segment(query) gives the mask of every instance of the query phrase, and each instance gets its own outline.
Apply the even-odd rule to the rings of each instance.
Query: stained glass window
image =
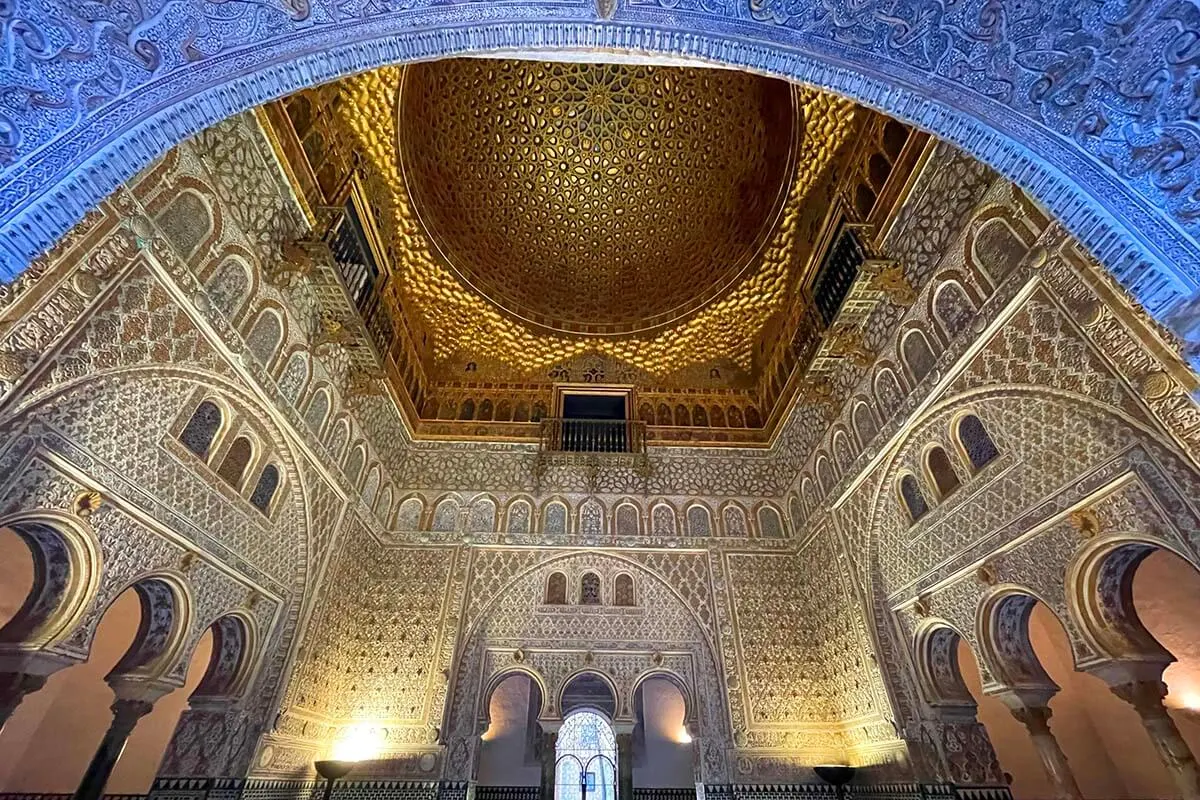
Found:
[[[567,717],[558,733],[556,748],[555,800],[616,800],[616,741],[611,725],[600,715],[591,711],[580,711]]]

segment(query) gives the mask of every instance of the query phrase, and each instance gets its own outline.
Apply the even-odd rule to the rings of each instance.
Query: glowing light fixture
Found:
[[[687,729],[686,725],[681,725],[677,737],[677,743],[686,744],[693,742],[693,737]]]
[[[333,747],[333,756],[335,760],[352,762],[369,760],[378,756],[382,749],[382,741],[378,729],[365,725],[354,725],[341,732]]]

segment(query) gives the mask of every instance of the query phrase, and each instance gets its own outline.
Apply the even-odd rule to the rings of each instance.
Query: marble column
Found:
[[[0,673],[0,732],[10,717],[26,696],[43,688],[47,679],[47,675],[33,674],[22,672],[13,672],[9,673]]]
[[[118,699],[112,705],[113,719],[84,776],[74,795],[74,800],[101,800],[105,787],[131,733],[139,720],[153,709],[153,702],[142,699]]]
[[[539,796],[539,800],[554,800],[555,794],[556,759],[556,750],[558,730],[558,724],[541,723],[543,729],[541,747],[541,776]]]
[[[618,785],[617,800],[633,800],[633,778],[632,774],[633,764],[633,736],[632,732],[633,724],[618,724],[613,726],[616,732],[617,758],[617,781]]]
[[[1041,696],[1032,699],[1020,693],[1011,691],[1002,693],[998,696],[1005,704],[1014,718],[1025,727],[1031,738],[1048,777],[1053,787],[1055,800],[1084,800],[1066,756],[1049,727],[1049,722],[1052,712],[1048,705],[1049,696]]]
[[[1134,680],[1129,682],[1109,686],[1114,694],[1134,707],[1160,758],[1175,782],[1184,800],[1200,800],[1200,772],[1195,758],[1163,703],[1168,688],[1161,680]]]

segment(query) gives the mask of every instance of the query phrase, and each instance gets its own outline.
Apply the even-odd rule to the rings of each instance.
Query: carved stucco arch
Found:
[[[1200,562],[1195,551],[1176,542],[1145,532],[1119,532],[1098,537],[1079,549],[1066,570],[1067,604],[1072,620],[1096,656],[1091,661],[1128,659],[1164,663],[1172,662],[1174,658],[1143,625],[1138,616],[1132,597],[1132,581],[1140,562],[1157,550],[1165,550],[1174,554],[1200,572]]]
[[[912,636],[912,650],[917,669],[917,674],[926,700],[931,706],[969,707],[973,709],[977,704],[964,682],[957,654],[957,646],[960,641],[971,642],[961,629],[948,620],[940,617],[928,617],[918,624]]]
[[[258,621],[251,615],[240,609],[226,611],[204,624],[204,630],[213,630],[213,651],[204,673],[189,702],[194,707],[197,699],[204,698],[209,701],[228,702],[240,696],[249,684],[257,670],[257,665],[262,654],[263,637]],[[218,674],[222,656],[222,651],[231,646],[222,640],[217,627],[229,620],[241,626],[244,638],[241,642],[236,642],[236,662],[228,674]],[[180,657],[189,663],[199,642],[197,637]]]
[[[522,664],[517,664],[501,670],[489,677],[479,697],[478,706],[478,720],[482,733],[491,722],[490,711],[491,700],[495,692],[503,682],[512,677],[519,675],[527,677],[540,693],[539,718],[546,707],[546,700],[553,696],[549,691],[546,680],[536,668]]]
[[[136,575],[116,590],[109,599],[102,615],[107,614],[113,602],[131,588],[138,593],[142,616],[137,635],[127,651],[105,679],[110,681],[119,680],[151,681],[164,679],[181,684],[183,679],[184,655],[194,623],[194,596],[186,576],[175,570],[154,570]],[[154,627],[157,622],[154,618],[159,609],[170,606],[171,618],[162,645],[152,646],[153,636],[163,634]],[[166,586],[170,599],[157,597],[149,589],[158,585]],[[94,627],[89,633],[87,644],[90,651],[96,631]]]
[[[295,451],[301,448],[291,431],[275,423],[270,414],[253,395],[225,376],[196,368],[159,365],[137,365],[97,371],[65,381],[40,394],[6,398],[4,413],[0,418],[0,429],[6,429],[35,419],[36,415],[59,400],[94,383],[149,380],[155,381],[174,380],[203,389],[206,398],[218,403],[225,417],[222,422],[222,430],[227,432],[233,412],[251,421],[250,428],[265,436],[285,476],[281,485],[290,492],[296,493],[292,497],[299,523],[304,525],[304,535],[288,539],[294,552],[290,578],[302,584],[308,572],[313,533],[312,506],[309,489]],[[279,518],[272,522],[272,527],[279,527]]]
[[[1038,592],[1024,585],[1002,584],[991,588],[980,597],[976,615],[976,637],[979,644],[978,657],[984,665],[983,673],[991,678],[995,685],[985,685],[984,690],[990,693],[1010,688],[1057,691],[1058,687],[1049,675],[1033,648],[1030,634],[1029,617],[1035,607],[1040,604],[1050,611],[1061,626],[1062,622],[1054,608]],[[1073,661],[1077,655],[1072,651]]]
[[[1106,417],[1191,462],[1172,440],[1151,424],[1133,417],[1124,410],[1080,393],[1046,386],[1026,385],[986,385],[939,400],[912,418],[886,447],[887,455],[872,471],[875,477],[866,532],[872,560],[875,561],[878,542],[893,532],[882,530],[882,521],[889,512],[888,506],[894,499],[895,475],[910,467],[905,460],[911,455],[909,450],[922,448],[925,443],[924,430],[926,424],[942,416],[946,425],[954,425],[966,413],[975,413],[989,403],[1009,399],[1031,398],[1050,402],[1077,405],[1090,411],[1098,417]],[[871,586],[879,578],[874,567],[866,577]],[[1002,437],[998,437],[990,427],[989,432],[1004,452]],[[986,414],[981,418],[987,424]]]
[[[977,2],[897,9],[880,1],[855,6],[837,0],[817,10],[786,0],[676,7],[674,2],[599,3],[611,21],[599,18],[593,2],[482,5],[466,2],[409,4],[396,11],[319,1],[223,3],[223,14],[210,16],[206,0],[178,3],[171,17],[134,19],[130,31],[153,31],[154,42],[126,33],[101,51],[80,52],[61,43],[100,41],[100,23],[80,16],[56,19],[51,6],[26,7],[23,22],[42,36],[17,47],[46,50],[15,63],[39,65],[13,77],[9,100],[0,110],[0,155],[7,164],[0,175],[0,237],[6,274],[15,275],[106,194],[171,145],[233,114],[290,92],[381,65],[467,54],[535,54],[544,58],[602,51],[646,60],[651,57],[706,61],[786,77],[849,96],[957,143],[1022,185],[1059,216],[1157,314],[1195,293],[1200,262],[1196,114],[1190,91],[1200,60],[1187,36],[1197,21],[1163,0],[1116,12],[1101,4],[1046,3],[1022,9],[1021,30],[1038,32],[1009,40],[1014,9]],[[109,74],[122,93],[106,95],[96,76]],[[1159,79],[1154,92],[1125,89],[1147,85],[1152,75]],[[1137,278],[1145,262],[1153,275]]]
[[[517,596],[530,580],[536,583],[536,604],[544,597],[544,580],[540,573],[559,571],[567,574],[597,567],[590,563],[571,565],[571,560],[600,558],[611,562],[615,570],[636,576],[640,587],[653,581],[678,603],[678,611],[688,619],[698,650],[694,681],[711,680],[709,704],[714,706],[701,715],[698,701],[696,717],[708,728],[703,733],[705,742],[722,749],[730,745],[728,705],[721,679],[720,662],[712,640],[701,620],[671,582],[651,568],[630,557],[615,553],[571,550],[522,569],[506,580],[502,588],[490,593],[490,600],[482,605],[465,627],[459,646],[454,681],[447,695],[445,740],[450,754],[449,767],[451,772],[464,768],[477,745],[472,731],[476,728],[480,700],[495,677],[516,668],[525,670],[536,669],[533,656],[525,653],[519,644],[505,643],[509,654],[490,674],[484,674],[483,652],[490,646],[482,629],[504,597]],[[538,670],[544,700],[542,718],[555,719],[559,713],[562,689],[571,678],[582,672],[606,672],[605,665],[598,663],[579,663],[555,681]],[[608,675],[619,714],[631,707],[634,685],[647,675],[644,667],[625,682]],[[567,649],[588,649],[586,643],[580,641]]]
[[[962,406],[977,410],[988,399],[1025,395],[1037,395],[1051,400],[1075,403],[1130,428],[1190,463],[1179,451],[1178,447],[1154,426],[1132,418],[1120,409],[1079,394],[1040,386],[1006,386],[986,385],[942,400],[925,409],[905,428],[903,433],[885,446],[886,454],[876,465],[872,477],[860,490],[868,493],[865,531],[868,566],[862,573],[866,583],[865,594],[874,610],[869,628],[876,647],[906,657],[911,654],[915,662],[917,650],[898,646],[903,642],[895,637],[898,632],[894,616],[889,610],[889,592],[881,573],[880,555],[881,537],[894,532],[882,530],[880,519],[888,510],[885,504],[893,502],[893,478],[906,441],[931,418]],[[888,679],[889,696],[898,719],[913,721],[918,713],[908,701],[907,678],[901,671],[893,671]],[[1062,604],[1048,603],[1052,610],[1056,610],[1067,631],[1078,662],[1087,654],[1062,613]],[[982,674],[987,668],[986,661],[978,656]],[[913,663],[913,668],[919,674],[919,664]],[[964,627],[972,622],[964,619]]]
[[[587,664],[561,677],[553,689],[554,706],[543,705],[543,714],[550,712],[557,714],[558,718],[566,718],[563,709],[567,690],[576,679],[587,676],[595,677],[605,684],[611,693],[616,711],[610,721],[623,717],[623,710],[631,709],[632,689],[625,693],[615,677],[602,667]],[[610,716],[588,705],[589,710],[594,710],[605,716]]]
[[[52,649],[74,631],[97,594],[102,566],[101,548],[95,533],[85,521],[59,510],[41,509],[16,513],[0,518],[0,528],[10,528],[23,540],[34,557],[34,584],[25,601],[11,620],[0,629],[0,652],[27,652]]]
[[[652,679],[662,679],[671,683],[681,694],[684,705],[684,724],[690,726],[698,720],[698,704],[692,690],[683,676],[672,670],[659,667],[653,667],[640,674],[634,681],[631,687],[630,693],[631,699],[645,682]]]

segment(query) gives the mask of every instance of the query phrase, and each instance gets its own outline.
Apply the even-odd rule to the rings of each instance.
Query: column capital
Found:
[[[1160,680],[1142,680],[1110,686],[1110,690],[1118,697],[1133,706],[1138,713],[1144,718],[1159,717],[1168,715],[1163,701],[1167,694],[1167,685]]]
[[[143,699],[125,699],[117,698],[110,707],[113,714],[113,720],[112,727],[119,730],[126,727],[131,730],[141,718],[151,712],[154,706],[154,702]]]

